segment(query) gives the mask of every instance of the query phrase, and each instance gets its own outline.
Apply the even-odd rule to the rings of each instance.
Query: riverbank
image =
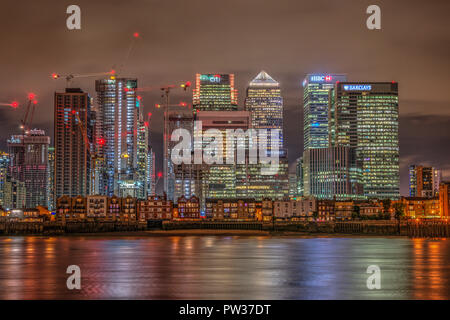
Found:
[[[13,222],[0,222],[0,236],[23,235],[59,236],[71,235],[134,236],[207,236],[211,235],[230,236],[292,236],[317,237],[334,235],[338,237],[345,236],[405,236],[425,238],[445,238],[450,236],[450,223],[413,223],[390,221],[357,221],[335,222],[285,222],[267,223],[252,221],[160,221],[158,225],[137,222],[91,221],[59,223],[51,222],[30,222],[17,221]]]

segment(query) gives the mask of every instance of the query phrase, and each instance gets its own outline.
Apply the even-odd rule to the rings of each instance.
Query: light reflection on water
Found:
[[[396,238],[309,238],[191,236],[179,237],[0,237],[0,299],[6,299],[450,299],[450,240],[435,240]],[[82,290],[67,290],[66,285],[66,268],[73,264],[80,266],[82,276]],[[365,286],[368,275],[365,271],[369,265],[378,265],[382,270],[381,290],[370,290]]]

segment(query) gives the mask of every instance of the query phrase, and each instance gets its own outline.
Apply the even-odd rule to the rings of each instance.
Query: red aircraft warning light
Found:
[[[34,100],[36,96],[34,93],[29,93],[28,96],[29,101],[30,100]]]
[[[11,104],[11,107],[16,108],[20,105],[19,104],[17,101],[13,101]]]
[[[136,38],[140,37],[139,36],[139,33],[138,32],[134,32],[133,36]]]
[[[163,176],[162,172],[158,172],[157,174],[158,178],[161,178]]]
[[[104,146],[105,144],[105,139],[101,138],[98,140],[98,144],[101,146]]]

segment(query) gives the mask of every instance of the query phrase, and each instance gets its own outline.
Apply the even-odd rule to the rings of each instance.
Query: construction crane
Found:
[[[183,107],[187,106],[191,107],[187,103],[181,102],[178,104],[170,104],[170,99],[169,99],[172,89],[180,88],[186,91],[191,87],[191,81],[184,81],[179,86],[173,85],[165,85],[157,87],[146,87],[134,89],[135,91],[140,92],[153,91],[159,88],[162,92],[161,97],[165,99],[165,103],[162,105],[164,108],[164,118],[163,141],[163,147],[164,151],[163,164],[164,192],[168,192],[168,181],[167,177],[168,173],[168,161],[169,157],[168,148],[168,141],[169,131],[168,133],[169,108],[173,106],[179,106]],[[159,103],[154,106],[159,109],[161,106]]]
[[[21,125],[20,128],[22,129],[23,133],[24,134],[28,133],[31,128],[32,123],[36,104],[37,104],[36,95],[33,93],[29,93],[28,96],[28,103],[26,108],[25,113],[21,121]],[[31,110],[31,115],[30,112],[30,108]]]
[[[94,146],[92,144],[87,135],[87,129],[82,122],[77,111],[76,110],[72,110],[72,114],[76,117],[77,122],[83,137],[84,142],[86,151],[87,153],[90,157],[91,168],[90,173],[91,177],[90,181],[92,181],[92,185],[89,187],[91,188],[90,193],[92,194],[94,193],[95,183],[96,167],[98,159],[99,160],[103,160],[103,158],[98,156]],[[103,145],[104,144],[104,140],[100,138],[99,145]]]
[[[4,103],[0,102],[0,106],[9,106],[15,109],[16,108],[20,105],[19,104],[17,101],[13,101],[9,103],[7,102]]]
[[[69,88],[72,80],[76,78],[96,77],[100,76],[109,75],[110,75],[112,79],[115,78],[116,71],[114,69],[108,72],[93,73],[81,74],[77,74],[61,75],[56,73],[52,73],[51,78],[57,80],[55,79],[65,78],[66,82],[66,87]]]

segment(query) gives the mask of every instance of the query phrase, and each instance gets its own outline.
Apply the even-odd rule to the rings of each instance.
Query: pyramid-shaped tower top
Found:
[[[271,77],[268,73],[263,70],[250,82],[250,86],[278,86],[279,84],[278,82]]]

